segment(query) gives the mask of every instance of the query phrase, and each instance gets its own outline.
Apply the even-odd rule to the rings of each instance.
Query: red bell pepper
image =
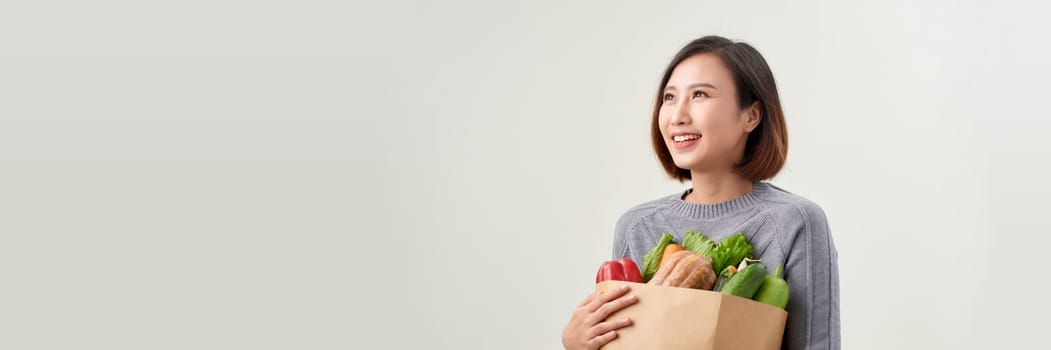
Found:
[[[608,261],[602,264],[596,276],[596,283],[608,280],[615,280],[642,283],[643,281],[638,267],[634,261],[626,257],[618,260],[614,260]]]

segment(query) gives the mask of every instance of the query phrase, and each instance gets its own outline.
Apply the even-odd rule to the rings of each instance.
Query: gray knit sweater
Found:
[[[791,293],[787,309],[789,313],[782,348],[793,350],[840,349],[839,286],[837,255],[823,210],[813,202],[765,182],[755,183],[753,192],[732,200],[717,204],[705,205],[686,202],[682,199],[688,191],[641,204],[627,211],[617,222],[613,250],[613,258],[630,257],[641,265],[643,256],[654,247],[664,231],[670,233],[681,243],[685,231],[692,230],[699,231],[715,241],[737,232],[743,232],[753,246],[753,255],[770,268],[771,274],[775,266],[784,265],[783,276],[789,284]]]

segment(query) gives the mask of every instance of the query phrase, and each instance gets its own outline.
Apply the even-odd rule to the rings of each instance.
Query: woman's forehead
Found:
[[[684,89],[691,85],[698,84],[709,84],[717,87],[721,87],[732,81],[729,71],[720,58],[712,54],[700,54],[689,57],[678,64],[673,70],[666,87],[680,89]]]

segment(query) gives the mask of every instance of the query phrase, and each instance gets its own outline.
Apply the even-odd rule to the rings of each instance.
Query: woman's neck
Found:
[[[698,204],[715,204],[728,201],[746,195],[754,190],[754,183],[732,172],[716,173],[705,173],[694,171],[691,173],[693,190],[683,199],[687,202]]]

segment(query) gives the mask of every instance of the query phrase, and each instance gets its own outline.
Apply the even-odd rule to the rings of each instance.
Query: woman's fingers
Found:
[[[585,298],[575,311],[569,323],[563,331],[563,346],[568,349],[577,349],[582,346],[586,349],[597,349],[619,336],[616,331],[633,323],[628,319],[605,321],[609,315],[637,301],[635,296],[629,294],[631,288],[625,284],[610,290],[595,292]]]
[[[631,325],[631,320],[628,318],[624,318],[619,320],[603,322],[598,324],[591,328],[589,336],[593,338],[608,333],[608,332],[617,330]]]
[[[603,322],[596,325],[589,330],[588,334],[591,339],[586,342],[587,347],[590,349],[597,349],[616,338],[618,334],[617,330],[628,326],[632,324],[632,320],[625,318],[620,320]]]
[[[636,302],[638,298],[630,294],[611,301],[607,302],[600,306],[596,311],[591,314],[590,322],[588,323],[596,324],[601,321],[604,320],[612,314]]]
[[[618,287],[613,289],[600,292],[596,292],[597,296],[593,298],[588,307],[587,311],[593,313],[602,306],[607,303],[629,292],[630,288],[626,285],[622,285]]]
[[[597,337],[595,337],[586,342],[587,349],[598,349],[602,346],[608,343],[617,337],[617,331],[609,331]]]

